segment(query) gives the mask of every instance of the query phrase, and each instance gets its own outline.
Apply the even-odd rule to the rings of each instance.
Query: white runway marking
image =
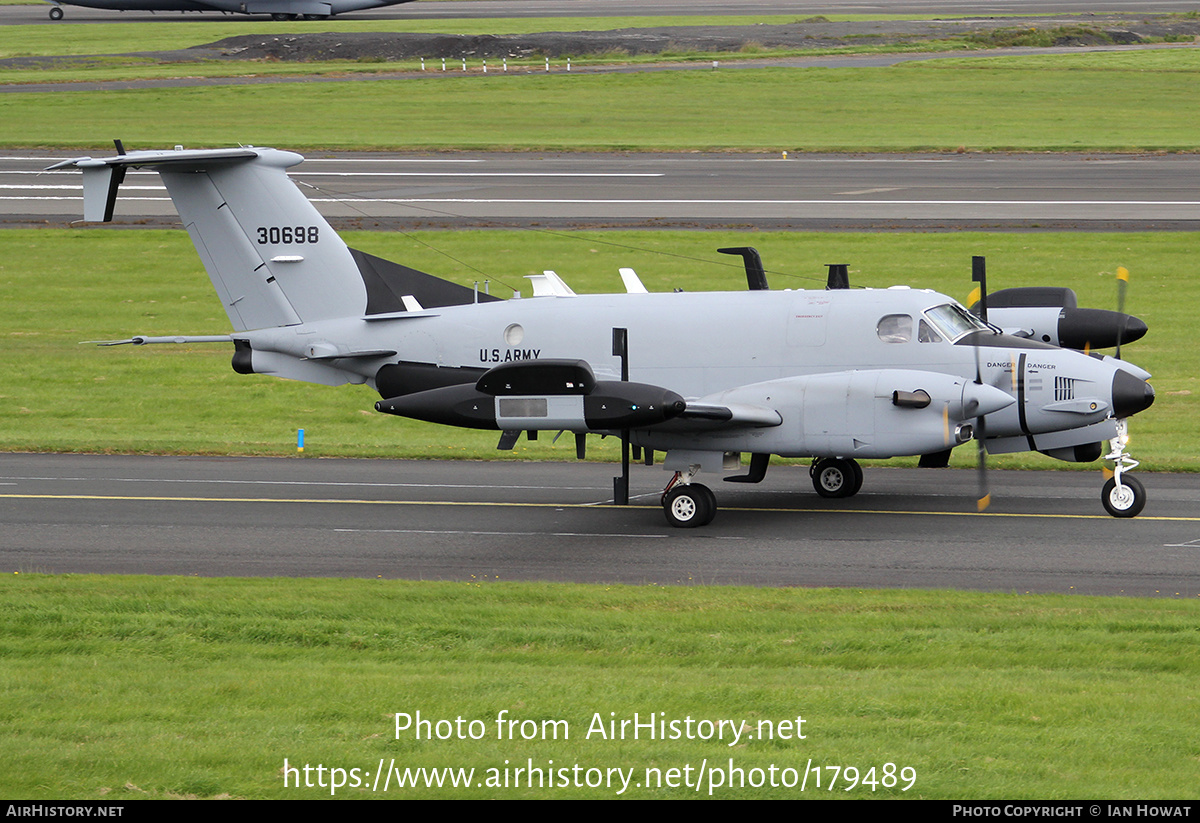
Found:
[[[470,178],[497,177],[538,178],[548,177],[553,178],[643,178],[664,177],[666,173],[585,173],[563,172],[374,172],[370,173],[354,172],[299,172],[288,176],[295,177],[328,176],[347,177],[465,177]]]
[[[333,532],[346,533],[389,534],[436,534],[482,536],[543,536],[566,537],[603,538],[631,538],[662,539],[672,536],[668,534],[591,533],[544,532],[530,531],[492,531],[446,530],[399,529],[362,529],[334,528]]]

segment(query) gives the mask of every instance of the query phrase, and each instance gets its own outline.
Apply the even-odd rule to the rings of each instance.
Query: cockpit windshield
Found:
[[[955,342],[964,335],[977,331],[991,331],[990,327],[957,303],[948,303],[925,310],[925,315],[928,319],[948,340]]]

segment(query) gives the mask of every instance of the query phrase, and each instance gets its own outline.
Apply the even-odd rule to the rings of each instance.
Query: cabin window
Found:
[[[877,334],[880,340],[886,343],[906,343],[912,339],[913,319],[908,315],[894,314],[882,317],[877,326]]]

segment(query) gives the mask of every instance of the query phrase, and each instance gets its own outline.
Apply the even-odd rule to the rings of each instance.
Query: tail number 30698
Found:
[[[319,238],[319,228],[315,226],[277,226],[265,227],[259,226],[257,230],[257,244],[310,244],[317,243]]]

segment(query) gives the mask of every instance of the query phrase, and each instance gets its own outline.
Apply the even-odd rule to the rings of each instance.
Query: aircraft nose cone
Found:
[[[1113,408],[1117,417],[1124,418],[1137,413],[1151,406],[1154,402],[1155,394],[1153,387],[1147,382],[1123,370],[1117,370],[1113,376],[1112,389]]]

